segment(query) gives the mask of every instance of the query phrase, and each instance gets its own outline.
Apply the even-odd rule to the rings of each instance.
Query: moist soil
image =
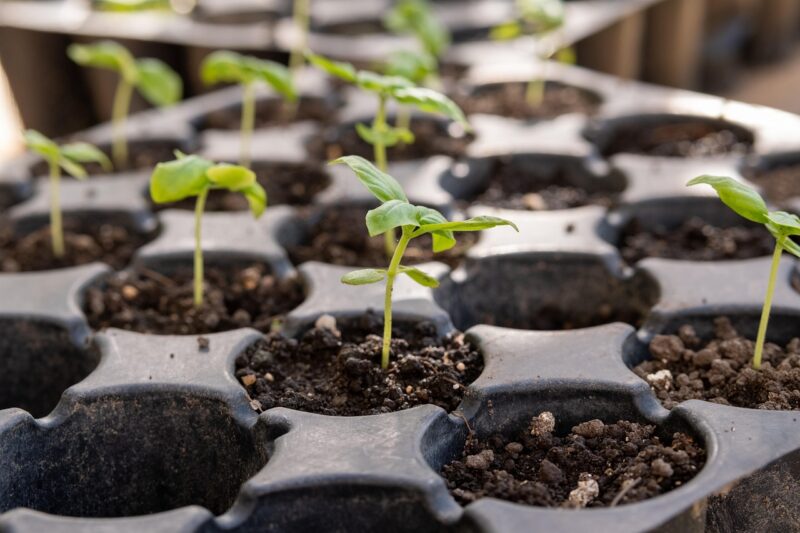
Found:
[[[273,163],[255,163],[253,167],[257,180],[265,189],[267,193],[268,205],[306,205],[311,203],[315,196],[330,185],[330,178],[327,173],[316,165]],[[242,194],[223,190],[212,190],[206,201],[205,210],[213,212],[232,211],[240,211],[249,209],[248,202]],[[179,202],[168,204],[153,204],[153,208],[157,210],[168,209],[180,209],[195,210],[196,199],[190,198]]]
[[[370,312],[355,319],[350,319],[339,324],[330,316],[323,316],[315,326],[298,339],[290,339],[273,332],[246,351],[236,362],[237,376],[245,386],[256,410],[261,411],[278,406],[327,415],[350,416],[368,415],[397,411],[423,404],[433,404],[450,411],[456,409],[466,392],[466,386],[479,376],[483,368],[483,358],[458,332],[438,339],[434,324],[425,322],[394,328],[389,367],[384,371],[380,366],[383,320],[375,313]]]
[[[645,123],[617,125],[614,129],[608,144],[602,147],[603,156],[609,156],[619,153],[628,153],[667,157],[703,157],[730,154],[745,154],[751,150],[753,143],[752,136],[723,127],[697,120],[686,121],[655,125],[649,125]]]
[[[124,167],[119,167],[115,165],[111,172],[106,172],[98,163],[90,163],[83,165],[89,175],[115,174],[127,171],[150,170],[157,164],[175,159],[174,151],[181,148],[173,142],[144,142],[129,142],[129,155],[128,164]],[[36,163],[32,170],[33,175],[39,177],[47,177],[49,172],[48,165],[43,162]],[[107,156],[111,158],[110,146],[99,146]]]
[[[800,164],[794,165],[787,165],[761,171],[749,171],[747,177],[762,187],[767,198],[777,203],[783,202],[787,199],[793,197],[800,196]]]
[[[590,191],[585,188],[572,185],[573,177],[570,170],[560,167],[555,167],[545,176],[509,163],[497,162],[490,172],[487,187],[481,192],[465,200],[470,203],[485,205],[507,209],[536,211],[566,209],[589,205],[599,205],[607,208],[612,206],[617,194],[610,191]]]
[[[684,401],[694,399],[706,400],[716,403],[741,407],[771,410],[800,410],[800,339],[794,338],[784,347],[769,343],[765,346],[760,370],[753,369],[751,363],[754,352],[754,342],[739,335],[727,317],[720,317],[714,320],[714,337],[709,341],[700,340],[691,326],[685,325],[680,328],[677,335],[657,335],[651,342],[649,348],[652,359],[641,363],[634,368],[634,372],[649,383],[662,404],[669,410]]]
[[[297,106],[293,107],[282,100],[271,98],[257,101],[255,116],[255,128],[257,129],[287,125],[293,122],[306,121],[310,120],[327,123],[332,121],[335,114],[330,105],[322,99],[316,98],[301,98]],[[200,123],[200,129],[237,130],[241,129],[241,106],[212,112],[204,116]]]
[[[533,418],[529,426],[511,439],[497,434],[481,441],[470,434],[461,457],[444,466],[442,473],[452,494],[459,503],[466,505],[481,498],[491,497],[534,506],[575,508],[588,507],[607,507],[641,501],[667,492],[685,483],[695,476],[705,463],[705,452],[702,446],[686,433],[674,433],[671,437],[659,436],[655,426],[626,421],[607,424],[597,419],[577,424],[565,437],[553,432],[554,419],[551,413],[545,412]]]
[[[85,294],[84,311],[91,326],[95,329],[114,327],[143,333],[188,335],[218,332],[244,327],[252,327],[266,332],[278,327],[284,315],[299,305],[304,300],[304,287],[298,278],[277,279],[264,264],[231,264],[224,267],[205,265],[204,305],[198,310],[193,303],[193,270],[187,266],[178,267],[165,274],[142,267],[116,273],[105,279],[103,283],[89,288]]]
[[[366,207],[354,206],[339,206],[325,209],[317,220],[309,224],[304,241],[300,244],[287,246],[288,253],[293,264],[298,265],[308,261],[315,261],[344,266],[387,267],[389,259],[385,251],[383,236],[370,237],[365,226]],[[455,247],[445,252],[434,254],[431,248],[432,242],[430,236],[425,235],[410,242],[402,262],[407,265],[416,264],[432,261],[439,261],[454,267],[462,260],[469,248],[477,242],[478,233],[463,232],[456,235],[457,243]]]
[[[124,268],[130,261],[136,250],[150,240],[152,236],[135,232],[117,224],[78,220],[67,217],[64,221],[65,256],[58,258],[53,254],[50,229],[49,225],[22,235],[15,234],[9,225],[0,230],[0,272],[20,272],[50,270],[86,264],[98,261],[105,263],[116,269]]]
[[[413,144],[400,144],[387,149],[387,160],[393,162],[428,158],[437,155],[445,155],[457,158],[463,154],[471,139],[470,135],[454,136],[448,133],[448,123],[425,117],[412,117],[410,128],[415,137]],[[358,135],[354,126],[350,124],[329,129],[309,141],[307,148],[315,159],[329,161],[346,155],[357,155],[372,161],[374,157],[373,147],[362,140]],[[457,124],[452,128],[461,128]]]
[[[526,98],[526,90],[527,84],[523,83],[494,84],[478,88],[474,93],[468,96],[457,98],[457,102],[467,115],[474,114],[489,114],[524,120],[540,120],[551,119],[564,114],[575,113],[586,115],[594,115],[599,107],[599,99],[586,91],[573,87],[553,82],[548,82],[545,87],[544,99],[537,105],[532,105]]]
[[[710,261],[746,259],[770,255],[774,248],[774,240],[766,229],[761,226],[740,226],[721,228],[710,224],[695,216],[683,222],[679,227],[669,230],[663,227],[648,231],[643,229],[641,223],[635,219],[624,229],[620,241],[620,249],[623,257],[630,265],[647,257],[656,257],[700,261]]]

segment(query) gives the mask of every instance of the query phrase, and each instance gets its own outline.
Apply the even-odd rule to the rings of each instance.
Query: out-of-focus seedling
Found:
[[[392,295],[395,280],[398,274],[404,274],[425,287],[438,287],[438,281],[417,268],[402,265],[401,261],[410,241],[418,237],[428,234],[432,235],[432,248],[435,253],[446,251],[456,244],[454,232],[479,231],[503,225],[510,226],[519,231],[512,222],[497,217],[481,216],[462,221],[449,221],[435,209],[410,204],[401,186],[392,176],[383,172],[363,158],[356,156],[346,156],[333,161],[333,164],[343,163],[351,168],[363,185],[381,202],[380,206],[368,212],[366,216],[366,225],[371,237],[400,228],[401,236],[387,269],[364,269],[347,273],[341,280],[344,284],[361,285],[386,281],[384,303],[384,329],[381,360],[381,367],[386,369],[389,363],[392,329]]]
[[[543,71],[541,75],[531,79],[528,83],[526,91],[526,99],[529,104],[534,107],[540,106],[544,98],[546,79],[546,62],[555,56],[561,62],[571,64],[575,62],[575,56],[572,48],[564,46],[562,31],[565,21],[565,12],[563,0],[516,0],[517,17],[513,20],[502,24],[492,29],[490,37],[496,40],[510,40],[526,35],[535,37],[536,57],[541,62]]]
[[[134,87],[151,104],[161,107],[173,104],[179,101],[182,95],[182,81],[179,75],[161,60],[151,58],[135,59],[127,49],[118,43],[111,41],[101,41],[87,45],[73,44],[68,48],[68,56],[79,65],[107,69],[117,72],[120,77],[113,101],[112,116],[112,126],[113,134],[112,157],[117,168],[122,169],[127,166],[128,150],[125,128]]]
[[[308,37],[310,26],[311,0],[294,0],[293,5],[293,25],[297,33],[296,40],[290,52],[289,65],[292,80],[296,82],[298,72],[302,69],[305,64],[305,52],[308,47]]]
[[[370,71],[358,70],[349,63],[333,61],[318,55],[309,53],[307,55],[311,63],[329,74],[377,95],[378,105],[371,127],[361,123],[356,124],[356,130],[361,139],[373,146],[375,164],[381,172],[386,172],[387,168],[386,148],[394,146],[400,142],[410,144],[414,142],[414,135],[409,129],[401,127],[393,127],[388,124],[386,109],[388,101],[393,100],[397,103],[415,108],[424,112],[440,114],[462,125],[467,130],[471,129],[461,108],[446,96],[431,89],[419,87],[405,77],[381,75]],[[387,256],[391,257],[395,247],[394,231],[389,227],[385,235]]]
[[[159,204],[176,202],[191,197],[196,197],[195,217],[194,282],[194,304],[198,309],[203,303],[203,288],[204,266],[201,241],[202,216],[209,191],[222,189],[243,194],[248,201],[250,210],[256,218],[260,217],[266,209],[267,197],[265,190],[256,180],[255,174],[245,167],[226,164],[217,164],[193,155],[187,156],[178,152],[176,161],[157,164],[150,181],[150,191],[153,201]]]
[[[80,142],[67,144],[60,146],[53,141],[37,131],[30,129],[24,132],[25,143],[28,148],[42,156],[48,164],[50,180],[50,229],[53,255],[58,258],[64,257],[65,249],[62,216],[60,201],[60,182],[62,169],[70,175],[81,180],[86,179],[87,173],[82,163],[98,162],[105,170],[111,170],[111,163],[106,155],[100,150],[91,144]]]
[[[437,19],[427,0],[398,0],[384,18],[384,25],[391,31],[398,34],[409,34],[414,36],[418,42],[422,51],[431,57],[437,64],[435,70],[438,71],[438,62],[451,43],[451,36],[449,30]]]
[[[288,101],[295,103],[297,96],[289,69],[279,63],[250,56],[246,56],[230,51],[217,51],[206,57],[201,67],[201,76],[205,84],[228,83],[236,83],[242,86],[243,94],[241,122],[240,159],[239,164],[249,168],[251,161],[251,142],[255,119],[255,83],[260,81],[266,83]]]
[[[753,189],[729,177],[703,175],[695,178],[688,182],[689,186],[704,184],[712,186],[723,203],[736,213],[746,219],[764,225],[776,240],[758,332],[752,364],[755,369],[760,369],[767,329],[781,255],[784,250],[800,258],[800,246],[790,238],[800,235],[800,217],[781,211],[769,211],[763,198]]]
[[[173,5],[172,0],[94,0],[93,4],[96,9],[101,11],[118,12],[162,11],[172,11]]]

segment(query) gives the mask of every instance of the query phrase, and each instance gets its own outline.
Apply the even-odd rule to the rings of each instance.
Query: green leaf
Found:
[[[416,268],[401,265],[399,268],[400,273],[406,274],[414,281],[423,286],[431,288],[435,288],[439,286],[439,281],[435,278],[424,272]]]
[[[58,162],[59,166],[68,174],[80,180],[86,179],[87,173],[84,167],[78,163],[77,163],[65,158],[60,158]]]
[[[159,163],[152,174],[150,182],[150,191],[153,201],[160,204],[178,201],[190,197],[196,196],[211,185],[206,173],[213,166],[211,162],[193,155],[191,155],[166,163]]]
[[[357,72],[355,83],[360,87],[366,90],[377,93],[383,93],[393,95],[394,91],[404,88],[414,87],[413,83],[409,80],[400,76],[386,76],[370,71],[366,71],[362,70]]]
[[[255,173],[246,167],[222,163],[212,166],[206,172],[207,178],[217,186],[223,188],[236,192],[247,188],[256,182],[256,177]]]
[[[444,95],[431,89],[416,87],[396,89],[391,95],[400,103],[413,106],[422,111],[430,113],[439,113],[461,124],[467,129],[471,129],[463,112],[456,103]]]
[[[493,40],[510,40],[518,38],[522,35],[522,26],[516,21],[510,21],[494,27],[490,30],[489,38]]]
[[[769,228],[774,234],[783,235],[800,235],[800,218],[796,215],[781,211],[767,213],[767,224]]]
[[[357,73],[355,67],[350,63],[334,61],[313,53],[307,51],[306,58],[311,64],[333,76],[341,79],[349,83],[355,83],[357,78]]]
[[[138,76],[138,71],[134,58],[125,47],[113,41],[101,41],[91,44],[73,44],[68,47],[67,52],[69,57],[81,66],[85,66],[108,69],[118,72],[130,83],[135,83]]]
[[[563,0],[517,0],[517,8],[520,13],[520,18],[531,25],[536,33],[544,33],[552,31],[559,28],[564,25],[565,15]]]
[[[408,226],[408,225],[415,226],[419,225],[417,207],[404,200],[389,200],[378,207],[369,211],[366,216],[366,224],[370,236],[374,236],[382,234],[397,227]]]
[[[446,230],[456,232],[471,232],[484,230],[499,226],[510,226],[518,232],[518,227],[512,222],[498,217],[488,216],[480,216],[461,221],[450,221],[428,224],[421,226],[415,233],[421,234],[435,231]]]
[[[253,217],[258,218],[265,212],[267,205],[267,194],[263,187],[259,183],[255,182],[249,186],[239,191],[245,196],[248,202],[250,211],[255,216]]]
[[[407,202],[407,198],[401,186],[397,180],[388,174],[381,171],[371,163],[365,159],[359,156],[344,156],[335,160],[330,164],[346,164],[355,173],[357,177],[366,187],[379,201],[384,202],[392,200],[398,200]]]
[[[362,285],[376,283],[384,280],[387,273],[385,269],[363,269],[350,272],[341,277],[341,282],[350,285]]]
[[[159,10],[168,11],[172,9],[171,4],[169,0],[94,0],[94,7],[102,11],[119,12],[134,12],[154,10]]]
[[[86,163],[95,162],[100,164],[104,171],[111,171],[114,167],[106,154],[96,147],[88,143],[79,142],[63,145],[61,148],[61,153],[63,157],[75,162],[82,163]]]
[[[394,33],[403,34],[413,34],[427,52],[437,57],[441,56],[449,45],[451,40],[447,27],[439,21],[425,0],[398,0],[393,7],[384,18],[384,25]]]
[[[562,48],[556,52],[556,60],[562,64],[571,65],[575,65],[577,62],[577,57],[575,49],[572,47],[566,47]]]
[[[385,66],[385,73],[390,76],[399,76],[407,79],[416,84],[422,84],[428,76],[436,72],[437,68],[437,63],[435,58],[430,54],[426,52],[417,53],[405,50],[401,50],[391,54]]]
[[[409,129],[405,128],[386,127],[380,134],[371,127],[362,123],[358,123],[354,126],[360,138],[370,145],[374,145],[380,138],[385,147],[390,147],[395,146],[398,142],[402,142],[406,144],[412,144],[414,141],[414,135]]]
[[[53,141],[36,130],[28,129],[23,134],[26,146],[30,149],[39,154],[49,161],[54,161],[59,158],[60,152],[58,145]]]
[[[244,65],[251,75],[253,79],[261,80],[269,85],[286,99],[293,102],[297,99],[297,93],[293,83],[292,76],[288,68],[279,63],[272,61],[264,60],[249,56],[244,56]]]
[[[722,201],[726,205],[739,215],[749,220],[763,224],[767,222],[768,209],[764,201],[756,191],[740,182],[728,177],[704,175],[690,180],[686,185],[691,186],[699,184],[706,184],[713,187]]]
[[[136,87],[147,101],[154,105],[161,107],[174,104],[181,100],[183,89],[183,84],[180,76],[162,60],[147,58],[136,61],[136,66],[138,70],[138,78],[136,82]]]
[[[436,253],[445,251],[455,246],[456,242],[453,232],[445,229],[434,230],[429,232],[432,237],[432,250]],[[447,219],[438,211],[434,209],[419,206],[417,207],[418,217],[418,226],[420,227],[446,223]]]
[[[783,249],[799,258],[800,258],[800,246],[789,238],[788,237],[783,240],[782,248]]]
[[[214,52],[205,57],[201,65],[201,77],[204,84],[209,85],[220,83],[246,83],[252,81],[250,72],[245,68],[242,60],[243,56],[235,52],[222,50]]]

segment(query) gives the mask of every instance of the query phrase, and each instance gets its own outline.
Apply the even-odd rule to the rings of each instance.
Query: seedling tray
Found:
[[[700,336],[708,333],[713,317],[727,315],[743,335],[754,336],[766,283],[769,258],[720,262],[651,259],[627,263],[617,249],[622,231],[634,217],[644,224],[675,224],[695,213],[719,223],[731,223],[724,208],[708,191],[683,185],[699,173],[743,174],[800,151],[800,118],[783,112],[619,80],[583,70],[552,65],[549,82],[575,86],[595,96],[599,107],[594,115],[568,114],[540,122],[474,114],[475,136],[459,154],[398,162],[392,168],[412,200],[450,213],[499,214],[518,223],[521,232],[484,232],[455,269],[433,262],[420,267],[442,280],[439,289],[424,289],[403,279],[395,289],[395,317],[402,324],[430,320],[442,336],[459,327],[484,356],[485,368],[453,413],[428,404],[389,414],[335,418],[277,407],[260,413],[236,374],[235,359],[262,334],[247,328],[201,336],[159,336],[115,330],[93,331],[82,312],[86,291],[112,273],[108,266],[97,263],[55,271],[0,275],[0,447],[0,531],[433,531],[480,532],[562,531],[652,532],[792,530],[800,504],[795,486],[800,453],[800,425],[797,412],[746,409],[693,400],[667,411],[630,367],[649,357],[646,346],[652,337],[691,323]],[[565,510],[530,507],[488,498],[463,507],[455,502],[438,471],[460,454],[470,428],[480,437],[517,432],[542,411],[554,412],[560,432],[589,419],[638,421],[656,425],[662,433],[687,432],[704,444],[708,460],[697,476],[675,490],[643,502],[600,509]],[[382,307],[382,287],[354,288],[338,284],[347,267],[316,262],[293,264],[286,249],[303,239],[314,216],[332,206],[369,201],[349,172],[308,154],[316,139],[337,138],[348,124],[368,118],[369,102],[347,90],[332,91],[317,74],[303,77],[304,99],[331,102],[327,122],[307,121],[258,131],[254,139],[254,164],[313,164],[328,175],[328,185],[306,206],[274,205],[259,222],[242,213],[208,213],[204,220],[204,247],[208,263],[263,262],[279,277],[301,275],[306,299],[286,316],[282,332],[299,336],[326,313],[343,322]],[[157,235],[137,252],[132,263],[157,270],[192,259],[192,212],[178,209],[154,211],[146,198],[147,170],[63,184],[63,206],[67,215],[120,220],[133,231]],[[593,205],[553,211],[512,210],[469,204],[468,199],[487,179],[491,162],[503,159],[551,168],[565,165],[584,185],[613,191],[613,209]],[[235,160],[239,149],[236,131],[202,130],[210,113],[239,105],[239,89],[227,89],[192,100],[169,110],[135,115],[129,124],[132,141],[161,141],[220,160]],[[689,119],[716,128],[723,125],[749,152],[682,158],[613,153],[627,127]],[[47,214],[46,183],[33,177],[37,161],[28,155],[2,168],[2,189],[16,231],[41,223]],[[794,336],[800,311],[796,263],[787,257],[782,262],[769,339],[784,343]],[[469,72],[458,90],[468,94],[486,85],[527,81],[530,68],[522,64],[507,69],[486,67]],[[541,309],[556,306],[577,329],[550,332],[536,329]],[[108,146],[107,125],[81,133],[81,138]],[[276,98],[264,91],[262,102]]]

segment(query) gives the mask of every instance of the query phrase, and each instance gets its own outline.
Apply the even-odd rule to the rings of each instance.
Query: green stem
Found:
[[[411,237],[411,232],[404,228],[399,242],[395,249],[387,272],[385,293],[384,308],[384,329],[382,351],[381,366],[384,370],[388,368],[392,334],[392,297],[394,282],[399,270],[401,261]]]
[[[534,108],[538,108],[543,102],[545,89],[545,81],[542,79],[537,77],[529,81],[526,89],[525,98],[528,105]]]
[[[204,267],[202,248],[202,231],[201,233],[202,218],[209,189],[205,189],[199,193],[197,198],[195,210],[195,239],[194,262],[194,302],[195,308],[200,308],[203,304],[203,289]]]
[[[289,63],[292,79],[296,81],[296,77],[299,70],[303,68],[305,61],[304,54],[308,44],[307,42],[310,23],[310,0],[294,0],[293,17],[295,28],[299,33],[299,40],[293,48],[290,55]]]
[[[387,172],[387,164],[386,147],[384,143],[384,135],[387,127],[386,118],[386,96],[381,94],[379,97],[379,103],[377,112],[372,125],[372,129],[375,135],[375,139],[373,146],[375,163],[379,170]],[[395,233],[392,229],[384,233],[384,246],[387,257],[391,257],[395,249]]]
[[[753,366],[756,370],[760,369],[768,322],[769,320],[772,303],[780,260],[783,249],[783,245],[785,237],[778,237],[774,250],[766,294],[757,335],[755,350],[753,360]]]
[[[65,250],[63,230],[62,215],[60,204],[60,167],[56,161],[49,161],[50,191],[50,227],[52,247],[54,256],[61,259],[65,254]]]
[[[133,85],[122,77],[117,86],[114,97],[112,109],[112,158],[117,169],[123,169],[127,166],[128,156],[128,149],[126,137],[126,122],[130,107],[131,100],[133,92]]]
[[[411,125],[411,112],[407,107],[403,106],[398,109],[396,123],[396,128],[409,130]]]
[[[243,97],[241,121],[240,160],[240,165],[249,168],[251,161],[251,150],[252,138],[255,122],[255,88],[254,84],[249,82],[243,84]]]

